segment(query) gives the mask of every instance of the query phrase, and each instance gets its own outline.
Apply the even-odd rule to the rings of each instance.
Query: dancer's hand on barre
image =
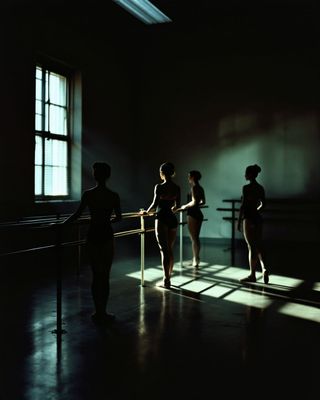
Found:
[[[150,211],[142,209],[140,209],[139,212],[140,215],[151,215],[152,213],[151,209]]]
[[[187,208],[184,204],[183,206],[176,208],[177,207],[172,207],[172,211],[175,213],[177,213],[181,211],[183,211]]]

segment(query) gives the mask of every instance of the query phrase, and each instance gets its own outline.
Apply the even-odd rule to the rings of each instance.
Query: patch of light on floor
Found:
[[[265,308],[271,304],[272,300],[268,297],[253,293],[249,291],[241,290],[236,290],[228,295],[224,296],[224,300],[226,300],[240,304],[248,306],[250,306],[258,308]]]
[[[313,290],[318,291],[320,291],[320,282],[315,282],[313,286]]]
[[[206,296],[217,298],[223,297],[224,295],[232,290],[234,290],[233,289],[224,285],[218,284],[215,285],[202,293],[201,295]]]
[[[303,280],[295,278],[279,275],[277,275],[271,274],[269,278],[269,283],[275,286],[279,285],[280,286],[276,289],[290,290],[295,287],[299,286],[303,281]]]
[[[199,280],[195,280],[193,281],[181,286],[182,288],[183,289],[198,293],[203,291],[203,290],[207,289],[212,286],[212,283],[207,281]]]
[[[242,268],[236,267],[231,267],[231,266],[221,271],[216,272],[214,275],[214,276],[222,278],[226,278],[238,280],[248,275],[249,273],[249,271]]]
[[[183,267],[192,268],[194,268],[192,264],[192,260],[188,260],[190,261],[183,261],[182,264]],[[199,264],[200,269],[201,267],[205,267],[209,265],[210,264],[206,262],[202,262],[202,260]],[[180,261],[179,263],[175,263],[176,266],[176,264],[180,266],[182,266],[181,265]]]
[[[147,281],[153,281],[157,280],[163,276],[163,274],[162,269],[154,268],[148,268],[144,270],[144,279]],[[136,279],[141,279],[141,272],[140,270],[125,275]]]
[[[279,313],[289,316],[295,317],[297,318],[306,319],[315,322],[320,323],[320,309],[315,307],[301,304],[287,303],[279,309]]]
[[[195,279],[192,277],[180,275],[176,275],[178,276],[172,276],[171,279],[171,284],[174,286],[179,286],[183,285],[193,279]]]
[[[206,267],[200,270],[203,270],[207,272],[211,271],[214,272],[228,268],[228,266],[224,265],[220,265],[214,264],[216,265],[209,265]]]

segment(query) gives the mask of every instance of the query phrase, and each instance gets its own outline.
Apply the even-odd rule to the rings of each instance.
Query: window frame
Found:
[[[37,61],[35,64],[34,73],[36,73],[37,68],[41,68],[42,72],[42,108],[41,130],[37,130],[35,122],[34,123],[34,139],[36,142],[36,137],[40,137],[43,143],[42,148],[42,165],[41,163],[42,175],[41,182],[42,194],[35,194],[35,184],[33,189],[35,201],[38,202],[49,202],[59,200],[66,200],[71,199],[72,195],[71,180],[71,150],[73,138],[72,129],[72,115],[71,115],[73,96],[72,97],[73,83],[73,75],[72,70],[63,65],[51,62]],[[44,142],[47,138],[67,143],[66,178],[67,194],[63,195],[47,195],[44,193],[45,183],[45,168],[46,166],[45,161]],[[46,130],[45,124],[46,114],[46,107],[50,102],[50,98],[47,102],[45,96],[46,85],[45,76],[47,72],[60,75],[66,78],[66,135],[57,134]],[[34,149],[34,180],[35,178],[35,173],[36,163],[35,156],[36,154]],[[36,118],[36,108],[33,116]],[[35,96],[35,100],[34,104],[36,104],[36,93]]]

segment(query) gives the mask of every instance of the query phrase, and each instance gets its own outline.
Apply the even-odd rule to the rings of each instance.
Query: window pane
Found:
[[[67,142],[55,140],[53,142],[53,165],[57,166],[66,167],[67,167]]]
[[[49,100],[49,71],[46,71],[45,76],[45,101],[48,102]]]
[[[36,79],[36,100],[42,100],[42,80]]]
[[[42,148],[42,138],[38,136],[36,136],[35,139],[35,165],[42,165],[42,153],[43,155]]]
[[[42,168],[39,166],[35,166],[35,182],[34,180],[35,186],[35,195],[41,195],[42,193]]]
[[[67,195],[67,169],[63,167],[54,167],[47,166],[45,169],[45,195],[55,196],[60,195]]]
[[[44,128],[47,133],[49,130],[49,106],[47,103],[45,106],[45,128]]]
[[[44,194],[47,195],[51,195],[52,193],[52,167],[45,167],[45,174],[44,178],[45,182],[44,185]]]
[[[58,134],[65,135],[67,134],[66,123],[66,110],[63,108],[57,106],[51,105],[49,107],[49,131],[52,133]]]
[[[38,66],[37,68],[36,66],[36,78],[38,79],[42,79],[42,68]]]
[[[62,76],[57,74],[51,73],[49,79],[49,93],[50,103],[56,104],[57,105],[66,106],[67,104],[66,98],[67,94],[66,89],[66,78]]]
[[[45,163],[46,165],[55,166],[61,166],[66,167],[67,165],[67,142],[56,140],[50,139],[46,139],[45,142]]]
[[[35,116],[35,129],[39,131],[42,130],[42,116],[37,114]]]
[[[42,102],[38,100],[36,100],[36,113],[41,115],[42,113]]]

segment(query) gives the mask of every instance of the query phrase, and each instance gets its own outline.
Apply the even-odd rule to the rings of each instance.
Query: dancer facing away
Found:
[[[148,213],[155,210],[155,232],[158,245],[160,250],[162,266],[164,275],[163,284],[166,288],[170,288],[171,284],[170,280],[173,268],[174,261],[173,248],[175,242],[177,231],[178,221],[176,216],[174,213],[180,205],[181,192],[179,186],[172,181],[172,179],[175,175],[175,166],[170,162],[166,162],[160,165],[160,177],[163,182],[154,186],[154,195],[153,200],[147,210],[141,213]]]
[[[118,194],[107,187],[105,182],[109,179],[111,172],[111,168],[107,163],[101,162],[95,162],[92,167],[93,169],[93,175],[96,181],[96,186],[83,192],[80,204],[77,210],[64,221],[64,224],[72,222],[79,218],[84,210],[88,207],[91,217],[86,239],[89,257],[92,273],[92,279],[91,290],[95,308],[95,312],[92,316],[93,323],[102,324],[110,322],[116,317],[114,315],[106,312],[110,289],[110,273],[114,255],[114,236],[112,223],[120,221],[122,217],[120,203],[120,199]]]
[[[269,273],[265,267],[263,260],[261,251],[262,239],[262,228],[263,222],[261,212],[262,209],[265,205],[265,191],[263,186],[256,181],[257,176],[261,172],[261,168],[255,164],[247,167],[245,173],[245,179],[249,181],[249,184],[243,186],[242,191],[242,200],[239,212],[238,225],[238,229],[241,233],[241,221],[242,223],[243,233],[248,249],[248,254],[250,273],[247,277],[240,279],[241,283],[250,282],[256,282],[256,272],[258,263],[259,261],[263,275],[264,283],[269,283]]]
[[[198,268],[200,263],[200,250],[201,246],[200,239],[200,232],[203,220],[203,215],[199,206],[205,204],[205,193],[203,187],[199,183],[202,176],[200,172],[196,170],[191,170],[188,175],[188,180],[191,187],[191,191],[188,195],[188,203],[181,206],[181,210],[187,210],[187,223],[192,243],[192,251],[193,255],[192,264],[193,267]]]

